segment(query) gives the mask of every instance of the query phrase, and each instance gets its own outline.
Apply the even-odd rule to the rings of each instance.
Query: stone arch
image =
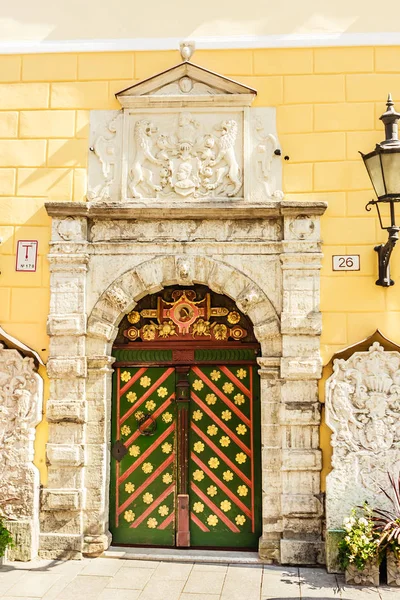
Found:
[[[117,333],[118,324],[125,314],[134,308],[138,300],[146,295],[155,293],[170,285],[192,285],[196,283],[206,285],[215,292],[224,294],[234,300],[240,310],[250,318],[254,327],[254,333],[261,347],[263,357],[277,357],[281,355],[280,322],[275,309],[265,292],[250,278],[239,270],[226,263],[204,256],[183,256],[155,257],[142,263],[118,277],[102,294],[95,305],[88,320],[88,356],[110,356],[111,347]]]
[[[90,451],[87,456],[85,482],[87,505],[96,506],[95,510],[89,510],[85,518],[83,553],[92,557],[109,546],[111,536],[108,531],[109,489],[109,424],[111,420],[112,346],[118,331],[118,326],[124,315],[132,309],[140,299],[149,294],[162,290],[164,286],[202,284],[214,291],[229,296],[243,313],[249,316],[253,324],[255,337],[260,344],[262,356],[258,361],[260,365],[262,417],[262,431],[261,442],[263,448],[271,448],[273,444],[274,429],[278,424],[278,413],[267,408],[276,394],[273,382],[276,377],[281,354],[280,320],[268,296],[254,281],[239,270],[226,263],[204,256],[175,256],[169,255],[150,259],[127,271],[113,281],[98,299],[88,319],[86,345],[87,368],[86,381],[86,399],[87,411],[91,416],[86,429],[90,442]],[[277,557],[280,534],[273,533],[278,540],[267,540],[269,556]],[[275,482],[274,493],[269,495],[270,500],[274,496],[279,503],[280,484]],[[280,466],[276,457],[273,468],[280,476]],[[268,520],[263,501],[263,517]]]

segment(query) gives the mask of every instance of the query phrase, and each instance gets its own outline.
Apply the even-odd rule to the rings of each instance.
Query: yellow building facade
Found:
[[[282,154],[283,188],[286,202],[327,201],[328,208],[321,218],[322,253],[321,292],[322,331],[320,348],[323,364],[328,364],[336,353],[369,337],[377,330],[394,342],[400,341],[400,260],[395,249],[391,263],[391,274],[396,286],[388,288],[376,287],[377,261],[373,246],[386,241],[374,211],[365,212],[365,204],[375,196],[358,151],[367,152],[385,137],[379,116],[384,112],[387,93],[391,92],[395,102],[400,100],[400,46],[350,46],[337,47],[241,48],[234,49],[197,50],[192,60],[198,65],[258,91],[253,107],[276,107],[277,133]],[[49,242],[51,238],[51,219],[45,210],[45,201],[86,202],[90,110],[120,110],[116,93],[173,66],[180,61],[178,50],[150,51],[131,51],[4,54],[0,57],[0,322],[5,331],[36,351],[46,365],[49,349],[46,327],[50,302]],[[49,425],[46,419],[46,402],[49,396],[46,366],[39,366],[39,373],[44,379],[44,416],[36,431],[34,464],[39,468],[41,486],[47,486],[46,447]],[[15,266],[17,240],[38,240],[37,271],[32,273],[17,272]],[[330,469],[331,433],[322,418],[320,444],[323,454],[321,489],[325,490],[325,478]],[[360,271],[333,272],[332,255],[360,255]],[[324,377],[320,386],[320,402],[324,401]]]

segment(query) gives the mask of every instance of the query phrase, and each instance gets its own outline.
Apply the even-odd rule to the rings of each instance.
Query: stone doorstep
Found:
[[[129,560],[149,560],[169,562],[183,562],[194,563],[233,564],[262,565],[266,563],[259,558],[258,552],[238,552],[220,551],[196,550],[186,549],[188,550],[161,548],[128,548],[115,546],[104,552],[103,557],[109,558]]]

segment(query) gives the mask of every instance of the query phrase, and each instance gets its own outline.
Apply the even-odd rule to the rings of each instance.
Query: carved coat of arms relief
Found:
[[[400,356],[398,352],[387,351],[375,341],[367,352],[356,352],[347,360],[334,360],[333,375],[328,379],[326,386],[326,421],[332,432],[331,444],[333,449],[332,462],[333,469],[327,480],[327,517],[329,526],[340,526],[342,518],[352,505],[362,504],[366,500],[373,504],[385,504],[385,500],[380,492],[380,487],[387,487],[387,472],[397,473],[400,463]]]
[[[134,198],[180,197],[185,198],[191,197],[222,196],[233,197],[242,196],[243,174],[241,151],[242,143],[242,124],[237,115],[225,115],[218,121],[218,112],[215,116],[214,123],[210,123],[210,119],[201,114],[193,114],[186,110],[173,115],[147,116],[141,115],[129,115],[133,122],[133,131],[129,141],[127,196]]]

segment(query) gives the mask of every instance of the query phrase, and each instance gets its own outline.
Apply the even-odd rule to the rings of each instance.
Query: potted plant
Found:
[[[14,499],[8,499],[0,502],[0,566],[4,564],[4,561],[7,548],[13,546],[13,540],[10,532],[7,528],[4,523],[4,516],[2,511],[2,507],[6,505],[9,501]]]
[[[386,551],[387,559],[387,584],[393,586],[400,586],[400,474],[397,483],[393,476],[388,473],[390,488],[388,492],[382,487],[379,488],[389,500],[392,506],[391,510],[387,510],[374,508],[372,512],[372,520],[375,533],[379,536],[378,547],[380,551]]]
[[[345,537],[339,542],[339,552],[338,557],[340,566],[345,570],[345,579],[347,584],[366,585],[379,585],[379,551],[378,546],[379,536],[374,527],[374,523],[371,515],[372,511],[366,503],[361,509],[361,513],[355,508],[352,509],[350,516],[344,520]]]

